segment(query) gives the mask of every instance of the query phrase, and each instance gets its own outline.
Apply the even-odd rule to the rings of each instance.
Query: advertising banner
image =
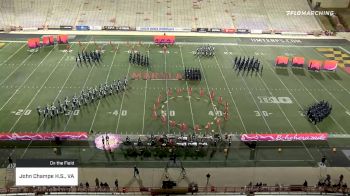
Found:
[[[328,133],[301,133],[299,134],[242,134],[241,137],[241,141],[245,142],[254,141],[324,141],[328,139]]]
[[[53,140],[56,138],[58,138],[62,140],[87,140],[88,136],[87,132],[52,132],[50,133],[0,133],[0,140],[14,140],[18,141],[27,140],[39,141],[48,140]]]
[[[250,30],[248,29],[236,29],[236,33],[250,33]]]
[[[103,26],[103,30],[118,30],[116,26]]]
[[[235,29],[231,28],[225,28],[221,30],[223,31],[221,32],[228,33],[235,33]]]
[[[80,31],[89,30],[90,30],[90,27],[89,26],[81,25],[80,26],[76,26],[76,30]]]
[[[61,25],[60,28],[62,30],[71,30],[74,28],[71,26]]]
[[[197,28],[197,32],[208,32],[209,29],[207,28]]]
[[[212,28],[208,30],[211,32],[221,32],[221,29],[219,28]]]
[[[130,31],[130,27],[128,26],[120,26],[116,28],[119,30],[122,31]]]

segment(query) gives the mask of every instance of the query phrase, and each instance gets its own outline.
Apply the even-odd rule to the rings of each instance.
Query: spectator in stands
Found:
[[[114,183],[115,183],[116,192],[117,190],[118,192],[119,182],[118,184],[118,179],[116,179]]]
[[[95,186],[98,187],[99,187],[99,179],[97,177],[95,180]]]
[[[308,182],[305,180],[303,184],[304,187],[307,187],[308,186]]]
[[[139,171],[137,167],[136,166],[135,164],[134,169],[134,176],[135,178],[137,174],[139,177]]]
[[[86,181],[85,185],[88,190],[89,188],[89,183],[87,182]]]
[[[11,156],[8,157],[9,167],[12,168],[14,167],[13,161],[11,157]]]

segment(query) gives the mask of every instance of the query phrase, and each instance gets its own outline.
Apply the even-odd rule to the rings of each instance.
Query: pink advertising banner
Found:
[[[88,136],[87,132],[53,132],[49,133],[0,133],[0,140],[14,140],[18,141],[27,140],[39,141],[46,140],[53,140],[58,137],[62,140],[87,140]]]
[[[241,137],[241,141],[308,141],[327,140],[328,138],[328,133],[302,133],[298,134],[242,134]]]

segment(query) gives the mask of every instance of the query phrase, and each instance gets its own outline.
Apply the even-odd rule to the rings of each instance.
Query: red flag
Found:
[[[226,122],[229,118],[229,116],[228,112],[225,112],[224,115],[224,119]]]
[[[197,132],[201,131],[200,130],[200,125],[196,124],[194,127],[194,130]]]
[[[212,123],[208,122],[205,127],[205,129],[208,129],[206,130],[210,129],[211,125],[211,124]]]
[[[178,96],[182,93],[182,89],[181,88],[177,88],[176,91]]]
[[[190,86],[188,89],[188,93],[191,97],[192,93],[192,88]]]
[[[169,121],[171,127],[175,127],[176,125],[176,121],[172,120]]]
[[[172,96],[173,94],[172,93],[172,89],[170,88],[168,88],[167,94],[169,95],[167,96]]]
[[[218,100],[218,104],[220,104],[221,106],[223,99],[222,101],[222,96],[219,96]]]
[[[167,120],[166,116],[164,115],[162,115],[161,118],[162,123],[165,124]]]
[[[201,88],[200,91],[200,96],[203,97],[205,93],[203,88]]]
[[[152,113],[152,119],[155,120],[157,119],[157,113],[158,112],[154,111]]]
[[[215,93],[213,89],[212,89],[210,93],[210,99],[213,100],[215,96]]]
[[[216,121],[217,126],[219,126],[220,128],[221,124],[221,118],[217,118]]]

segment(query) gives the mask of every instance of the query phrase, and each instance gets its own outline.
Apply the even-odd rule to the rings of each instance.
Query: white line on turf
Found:
[[[26,111],[30,106],[35,99],[36,97],[40,92],[43,88],[47,82],[51,77],[51,76],[59,66],[59,64],[62,62],[63,58],[69,53],[65,53],[67,54],[64,54],[61,58],[56,64],[54,68],[50,73],[46,79],[42,84],[41,86],[34,95],[30,101],[25,108],[24,111]],[[9,132],[12,132],[15,127],[21,118],[22,118],[24,113],[22,113],[18,118],[10,129]]]
[[[71,75],[75,69],[76,66],[73,66],[73,68],[70,72],[68,76],[63,84],[60,89],[59,92],[55,98],[53,102],[53,103],[56,102],[56,101],[63,89],[69,79]],[[35,133],[39,132],[40,129],[44,122],[45,122],[46,118],[44,118],[41,122],[37,129],[36,129]],[[30,142],[27,146],[23,153],[22,152],[21,158],[23,158],[29,147],[31,145],[32,141],[30,141]],[[65,55],[68,54],[67,52]]]
[[[0,64],[0,67],[4,65],[6,63],[16,54],[26,45],[24,43],[23,46],[18,49],[4,61]]]
[[[191,100],[191,97],[188,91],[187,89],[187,91],[189,104],[190,108],[191,115],[193,127],[194,130],[195,125],[193,112]],[[181,47],[183,46],[180,45],[178,46],[180,50],[180,54],[182,62],[182,68],[185,69],[184,58],[183,60],[183,55]],[[188,83],[186,79],[185,84],[186,82],[186,87],[188,90],[189,86],[188,88]]]
[[[336,80],[333,80],[334,82],[338,84],[338,86],[339,86],[343,89],[349,94],[350,94],[350,91],[347,89],[341,84]],[[311,51],[313,52],[323,58],[325,57],[323,56],[319,53],[313,50]],[[346,51],[344,48],[340,47],[338,48],[340,48]],[[327,91],[329,90],[327,89],[326,89]],[[349,52],[348,50],[347,52]]]
[[[3,50],[13,43],[14,42],[10,42],[10,43],[5,45],[4,47],[0,48],[0,50]]]
[[[232,101],[237,111],[237,113],[241,122],[245,132],[247,133],[247,130],[245,125],[242,119],[241,115],[237,106],[236,103],[233,98],[232,93],[229,89],[229,87],[225,77],[224,76],[224,75],[221,69],[217,59],[215,55],[214,58],[219,69],[222,77],[225,83]],[[220,89],[221,91],[221,88]]]
[[[203,66],[201,62],[200,57],[197,57],[201,68],[203,77],[207,88],[208,93],[210,93],[209,85],[208,84],[205,74]],[[216,119],[218,116],[216,110],[217,112],[217,110],[212,101],[210,101],[212,106],[215,117]],[[222,131],[220,126],[219,129],[220,135],[222,135]]]
[[[309,90],[298,77],[293,74],[292,74],[303,87],[308,93],[315,101],[318,101],[314,96]],[[344,133],[347,133],[343,127],[339,124],[335,118],[334,119],[332,115],[330,115],[330,116],[335,123],[341,128]],[[287,50],[288,52],[288,48],[287,46]]]
[[[169,117],[170,119],[169,110],[169,97],[167,91],[166,93],[166,98],[167,102],[166,100],[167,104],[166,102],[167,106],[167,117],[166,115],[167,121],[167,132],[168,134],[170,129],[169,124]],[[164,61],[165,73],[167,73],[167,53],[164,53]],[[165,79],[165,83],[166,89],[168,89],[168,78],[166,75]],[[166,90],[164,90],[166,91],[168,90]]]
[[[268,67],[275,76],[281,83],[285,88],[289,94],[290,94],[297,104],[300,110],[302,111],[303,109],[302,105],[299,102],[294,95],[286,85],[280,78],[273,70],[271,66],[268,65],[268,62],[266,58],[264,57],[262,57],[263,61],[266,62],[267,67]],[[321,132],[318,126],[316,124],[316,130],[317,128],[318,132]],[[267,87],[266,89],[268,89]]]
[[[0,82],[0,85],[3,85],[16,71],[23,66],[28,59],[34,54],[32,53],[26,57],[20,64],[20,65],[15,68],[10,74],[7,74],[7,77],[3,80]]]
[[[143,112],[142,130],[141,133],[144,134],[145,120],[146,104],[147,95],[148,79],[146,79],[145,86],[144,97]],[[147,54],[147,55],[149,59],[149,53],[150,43],[148,47]],[[147,74],[148,76],[149,69],[147,66]]]
[[[281,108],[280,103],[277,103],[277,105],[279,109],[282,113],[285,118],[286,119],[293,130],[295,134],[296,133],[297,135],[297,132],[295,128],[288,117],[287,116],[283,109]],[[274,96],[270,90],[269,90],[267,85],[260,75],[258,73],[258,76],[260,80],[268,91],[270,95],[271,96],[273,97]],[[303,141],[302,143],[305,149],[309,155],[313,160],[315,160],[313,155],[311,154],[309,150],[304,143]],[[269,67],[271,68],[270,65]],[[274,73],[273,70],[272,72]]]
[[[116,128],[115,133],[118,133],[119,126],[121,115],[123,105],[126,92],[126,89],[123,93],[123,94],[120,106],[119,113],[118,117],[117,124]],[[127,77],[128,77],[130,70],[131,66],[130,62],[129,64],[128,70],[126,76]]]
[[[96,65],[95,66],[91,66],[93,67],[91,68],[85,81],[84,80],[83,88],[82,86],[81,90],[84,90],[89,79],[93,70],[95,69]],[[73,112],[71,112],[68,119],[66,124],[64,128],[64,132],[67,130],[69,123],[73,115]],[[84,51],[86,50],[89,44],[85,47]]]
[[[114,53],[113,59],[112,60],[111,65],[108,72],[105,82],[106,83],[107,83],[109,78],[112,67],[113,64],[116,56],[116,54],[119,48],[119,43],[117,47],[117,48]],[[89,131],[91,131],[93,127],[97,114],[100,104],[101,99],[99,99],[96,110],[95,111],[93,119],[89,129]]]
[[[245,80],[242,76],[243,75],[239,74],[244,84],[248,90],[249,91],[249,95],[250,95],[257,108],[260,113],[261,114],[262,114],[262,111],[257,103],[254,98],[252,93],[247,84]],[[265,124],[269,130],[271,134],[272,132],[272,131],[264,115],[261,115],[261,117],[262,117],[265,123]],[[227,48],[228,47],[224,46],[225,50],[228,52]]]
[[[53,103],[55,103],[62,91],[69,79],[76,67],[77,66],[73,66],[73,67],[67,77],[62,86],[61,86],[59,91],[58,92],[58,93],[55,98],[54,97]],[[42,125],[46,119],[47,118],[44,118],[39,126],[36,131],[37,132],[38,132]],[[58,86],[57,88],[59,88]]]
[[[53,47],[51,50],[44,58],[30,74],[25,80],[16,90],[8,100],[4,103],[0,109],[0,112],[9,102],[17,93],[24,85],[27,81],[38,68],[51,53],[53,51]],[[25,59],[27,59],[33,54],[31,54]],[[0,84],[1,86],[2,84],[2,83]],[[23,65],[23,62],[22,63]]]

